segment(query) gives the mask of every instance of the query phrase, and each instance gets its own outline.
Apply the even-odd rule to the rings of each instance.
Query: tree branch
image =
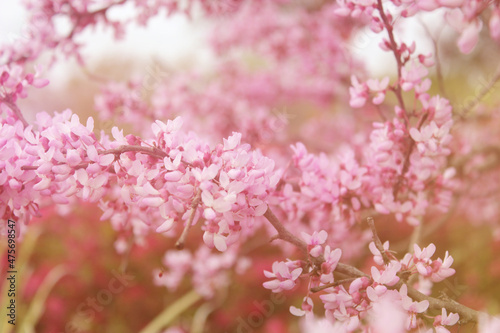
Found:
[[[374,223],[374,219],[371,217],[367,217],[367,222],[372,232],[372,238],[375,245],[379,251],[380,252],[385,264],[389,264],[390,263],[390,259],[385,251],[382,243],[379,237],[378,236]]]
[[[403,63],[401,59],[401,56],[398,51],[398,47],[394,36],[392,23],[389,20],[387,16],[384,11],[382,0],[377,0],[377,8],[380,14],[382,20],[387,31],[391,48],[396,60],[397,66],[398,81],[394,89],[394,92],[398,100],[400,106],[404,111],[405,116],[405,120],[408,125],[408,119],[406,113],[406,109],[404,101],[402,97],[402,91],[400,82],[401,80]]]
[[[182,250],[184,247],[186,238],[193,221],[197,210],[197,208],[201,200],[201,191],[199,188],[193,200],[191,205],[192,209],[190,216],[185,226],[181,235],[175,245],[178,250]]]
[[[154,147],[148,147],[136,145],[124,145],[117,148],[105,150],[98,151],[98,155],[105,155],[110,154],[119,155],[128,152],[136,152],[145,154],[160,159],[162,159],[169,155],[161,149]],[[85,168],[88,166],[89,162],[84,162],[79,164],[74,167],[76,169]],[[24,170],[37,170],[39,166],[22,166],[21,169]],[[59,163],[58,165],[62,165],[65,163]]]
[[[346,283],[352,282],[358,278],[356,277],[352,277],[354,278],[349,278],[337,281],[321,286],[311,288],[311,292],[315,293],[323,290],[328,288],[338,286],[343,284]]]
[[[12,110],[19,120],[23,123],[24,127],[26,127],[29,125],[27,121],[25,119],[21,111],[16,104],[11,101],[9,100],[11,99],[8,99],[1,101],[3,103]]]
[[[161,159],[169,155],[162,150],[158,148],[152,147],[148,147],[136,145],[124,145],[117,148],[99,151],[98,153],[101,155],[112,154],[119,155],[123,153],[130,152],[137,152],[146,154]]]
[[[428,297],[412,287],[407,285],[408,290],[408,294],[413,300],[418,301],[428,300],[429,304],[429,308],[436,310],[446,309],[448,313],[453,312],[459,314],[460,318],[459,324],[471,322],[477,323],[479,312],[463,305],[452,300],[442,300],[429,296]],[[307,253],[307,244],[287,230],[271,210],[269,207],[264,215],[277,231],[279,238],[296,246],[304,252]],[[341,273],[349,277],[347,279],[363,277],[371,278],[370,276],[352,266],[338,262],[335,272]],[[324,256],[319,256],[318,258],[310,258],[316,266],[320,266],[324,261]],[[400,281],[393,286],[388,286],[388,289],[399,290],[404,283],[401,279]]]
[[[279,220],[274,214],[270,208],[268,208],[264,215],[273,226],[278,233],[278,238],[283,240],[296,246],[303,252],[307,254],[307,244],[302,240],[297,237],[291,233],[283,226]]]
[[[399,191],[403,182],[404,175],[405,175],[409,168],[410,164],[410,157],[413,150],[416,145],[415,141],[410,137],[408,137],[409,141],[410,141],[408,149],[406,153],[404,162],[403,167],[401,173],[398,178],[398,180],[393,189],[393,195],[395,201],[396,199]],[[424,113],[419,120],[416,127],[419,130],[427,118],[428,117],[428,113]]]

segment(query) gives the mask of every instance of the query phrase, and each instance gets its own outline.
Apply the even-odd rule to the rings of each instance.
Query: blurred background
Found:
[[[161,277],[164,253],[173,247],[175,241],[156,234],[145,237],[140,245],[128,246],[130,235],[117,233],[108,221],[100,221],[101,211],[98,205],[74,202],[70,208],[50,207],[43,209],[41,217],[33,220],[20,245],[18,291],[18,319],[27,332],[138,332],[176,301],[183,300],[195,304],[173,319],[170,333],[189,332],[235,332],[253,319],[262,323],[237,332],[299,332],[299,325],[290,319],[289,306],[301,304],[304,288],[283,295],[283,300],[274,303],[270,316],[260,306],[271,299],[271,293],[261,286],[265,280],[262,271],[271,267],[273,261],[281,257],[280,252],[267,244],[267,240],[258,239],[246,250],[252,267],[210,302],[189,299],[189,283],[182,284],[176,293],[154,284],[156,277]],[[118,125],[130,133],[141,134],[132,124],[120,123],[120,116],[100,117],[94,106],[105,81],[120,82],[149,75],[153,71],[167,80],[185,72],[196,72],[199,76],[214,77],[220,57],[210,46],[211,32],[221,18],[209,17],[194,11],[190,18],[183,14],[153,17],[146,26],[129,25],[125,39],[116,42],[110,29],[102,29],[80,36],[86,58],[86,66],[81,66],[73,59],[58,61],[42,74],[52,82],[47,88],[30,91],[30,98],[19,103],[29,122],[40,111],[54,112],[70,108],[84,120],[89,116],[96,117],[96,129],[109,133],[112,126]],[[498,228],[499,192],[498,166],[474,176],[477,188],[471,187],[469,195],[455,201],[449,213],[430,218],[436,225],[423,234],[425,243],[435,242],[440,257],[447,249],[453,256],[456,275],[436,287],[454,300],[476,309],[484,309],[492,313],[500,313],[500,234],[492,231]],[[443,81],[447,96],[457,108],[483,88],[498,65],[498,44],[481,42],[471,55],[460,54],[455,47],[456,34],[445,26],[439,12],[423,17],[417,17],[400,28],[402,38],[415,39],[420,52],[434,51],[434,44],[427,36],[440,34],[439,43]],[[275,104],[276,110],[286,110],[287,124],[283,129],[286,142],[297,141],[314,142],[310,150],[330,153],[350,140],[357,140],[351,134],[379,119],[375,110],[352,110],[345,108],[348,84],[344,83],[338,98],[319,106],[308,101]],[[363,28],[353,30],[346,40],[355,61],[362,62],[363,72],[373,76],[396,76],[392,55],[378,49],[379,37]],[[26,26],[27,14],[19,3],[2,0],[0,4],[0,44],[17,40]],[[483,139],[480,132],[497,134],[487,139],[495,142],[499,134],[490,108],[477,109],[470,121],[457,126],[456,131],[467,133],[479,144]],[[390,227],[379,230],[380,239],[389,241],[400,254],[405,252],[412,229],[387,217]],[[119,274],[126,274],[119,292],[113,293],[108,303],[93,309],[86,303],[99,296]],[[314,136],[304,125],[303,119],[332,122],[340,120],[336,127]],[[486,105],[496,109],[500,94],[496,85],[486,99]],[[368,256],[358,256],[355,265],[368,270],[372,262]],[[133,14],[133,8],[124,7],[109,14],[121,18]],[[353,128],[350,132],[339,131],[334,143],[329,139],[333,131],[343,127]],[[439,92],[437,73],[432,73],[432,92]],[[259,58],[243,57],[250,65],[259,67]],[[77,313],[83,308],[88,311],[84,319]],[[143,96],[147,104],[151,93],[146,91]],[[264,147],[267,141],[256,141]]]

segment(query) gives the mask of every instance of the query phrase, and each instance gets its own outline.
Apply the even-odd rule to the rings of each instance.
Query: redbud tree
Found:
[[[100,220],[112,226],[116,238],[114,251],[128,256],[139,248],[158,249],[148,240],[158,234],[168,247],[158,268],[146,274],[165,294],[183,290],[188,294],[141,328],[141,332],[259,331],[294,332],[500,332],[500,321],[492,316],[499,309],[493,298],[480,304],[456,298],[441,286],[454,284],[454,250],[460,254],[462,268],[483,255],[469,246],[476,230],[485,230],[483,241],[494,248],[500,240],[500,160],[498,99],[495,95],[500,36],[500,3],[496,1],[461,0],[155,0],[25,0],[30,18],[22,35],[0,48],[0,209],[2,237],[7,234],[7,220],[16,220],[18,242],[23,246],[23,237],[48,209],[75,215],[81,205],[99,209]],[[169,19],[176,14],[206,22],[209,49],[215,60],[209,72],[191,69],[165,71],[157,68],[140,76],[118,81],[87,69],[92,56],[81,36],[109,29],[117,41],[126,37],[130,29],[145,26],[153,19]],[[48,113],[39,107],[31,120],[23,106],[43,105],[41,93],[50,82],[45,78],[55,64],[75,59],[89,80],[99,85],[92,108],[95,116],[85,119],[68,109]],[[230,288],[244,282],[247,274],[258,276],[254,289],[263,289],[269,300],[261,304],[261,317],[243,315],[219,323],[210,313],[236,296]],[[391,58],[387,76],[371,75],[365,61],[374,57],[371,43]],[[279,297],[288,298],[285,326],[263,326],[272,321]],[[100,331],[89,319],[85,329],[74,323],[52,329],[69,332]],[[499,262],[492,259],[480,280],[499,278]],[[187,310],[200,304],[211,305],[200,326],[200,317]],[[442,240],[461,228],[471,233],[451,244]],[[133,14],[125,19],[110,13],[124,7]],[[473,75],[482,77],[481,85],[471,81]],[[416,26],[425,33],[411,35]],[[157,292],[146,297],[163,297]]]

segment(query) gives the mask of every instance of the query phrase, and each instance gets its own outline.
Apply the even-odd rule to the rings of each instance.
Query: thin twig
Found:
[[[12,110],[18,119],[23,123],[24,127],[26,127],[29,125],[27,121],[25,119],[21,111],[16,104],[11,101],[8,98],[7,100],[3,100],[2,103],[3,103]]]
[[[408,252],[411,253],[412,253],[414,248],[414,244],[418,244],[421,237],[422,231],[422,222],[420,222],[414,229],[410,237],[410,240],[408,246]]]
[[[124,145],[117,148],[99,151],[98,153],[101,155],[112,154],[119,155],[123,153],[130,152],[137,152],[146,154],[155,157],[156,157],[161,159],[169,155],[161,149],[154,147],[148,147],[137,145]]]
[[[404,177],[409,168],[410,164],[410,157],[413,150],[416,145],[415,141],[410,137],[408,137],[409,142],[410,141],[408,149],[406,153],[402,170],[395,185],[393,189],[393,196],[395,201],[397,198],[398,193],[401,187],[403,180]],[[417,125],[417,129],[420,130],[421,127],[427,118],[428,117],[428,113],[426,113],[421,116]]]
[[[371,217],[367,217],[367,222],[372,232],[372,238],[375,245],[379,251],[380,252],[385,264],[389,264],[391,260],[390,259],[387,255],[387,254],[379,237],[378,236],[374,223],[374,219]]]
[[[201,200],[201,191],[199,188],[193,200],[191,205],[192,209],[190,216],[185,226],[181,235],[175,245],[178,250],[182,250],[184,247],[187,236],[190,228],[194,219],[197,209],[198,206]]]
[[[459,324],[471,322],[477,323],[479,312],[454,301],[450,301],[442,300],[429,296],[423,294],[407,284],[408,294],[414,301],[420,301],[427,300],[429,303],[429,309],[440,310],[444,307],[449,313],[452,312],[459,314],[460,318]],[[279,238],[296,246],[303,251],[307,253],[307,244],[287,230],[273,213],[269,207],[264,215],[278,232]],[[372,278],[358,269],[352,266],[338,262],[335,272],[343,274],[351,278],[356,278],[363,277]],[[319,266],[324,262],[324,258],[322,255],[312,259],[315,265]],[[401,280],[393,286],[388,286],[389,289],[395,290],[399,290],[405,281]]]
[[[405,120],[408,124],[407,114],[406,116],[406,109],[404,101],[402,97],[401,80],[403,63],[401,59],[401,56],[398,51],[398,47],[394,36],[392,23],[389,20],[384,11],[382,0],[377,0],[377,8],[380,14],[382,20],[387,31],[389,39],[391,49],[396,59],[397,67],[398,80],[394,90],[400,106],[405,112]]]
[[[357,277],[352,277],[354,278],[350,278],[344,279],[320,286],[311,288],[311,292],[315,293],[331,287],[335,287],[341,285],[345,283],[353,282],[355,280],[359,278]]]
[[[129,152],[134,152],[146,154],[159,159],[163,159],[165,157],[169,155],[162,150],[158,148],[152,147],[148,147],[136,145],[124,145],[117,148],[105,150],[98,151],[98,155],[104,155],[111,154],[118,155]],[[90,162],[84,162],[75,166],[74,169],[86,168]],[[22,166],[21,169],[24,170],[37,170],[39,166],[33,166]],[[65,163],[59,163],[58,165],[62,165]]]
[[[427,25],[420,18],[419,21],[428,36],[433,43],[435,59],[436,69],[436,73],[439,90],[442,96],[446,98],[447,96],[445,89],[441,63],[440,59],[439,50],[439,46],[438,41],[440,37],[443,30],[443,25],[441,25],[441,29],[437,29],[438,33],[436,37],[432,34]]]
[[[278,233],[278,238],[290,243],[297,247],[303,252],[307,254],[307,244],[302,240],[298,238],[287,230],[281,223],[277,217],[274,214],[270,208],[268,208],[264,215],[273,226]]]

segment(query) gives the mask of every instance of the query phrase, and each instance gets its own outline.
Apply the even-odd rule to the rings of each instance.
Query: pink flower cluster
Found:
[[[166,252],[164,256],[163,264],[167,271],[157,269],[153,271],[153,277],[156,285],[166,287],[171,293],[179,288],[182,283],[186,281],[186,278],[190,278],[195,289],[202,296],[208,298],[213,298],[217,291],[229,285],[231,272],[235,270],[237,274],[242,274],[248,269],[249,265],[248,259],[238,254],[236,246],[223,253],[215,253],[211,251],[206,247],[199,247],[194,254],[187,250],[171,250]]]
[[[287,140],[285,128],[289,123],[287,104],[306,101],[319,106],[325,106],[338,99],[343,99],[343,94],[339,93],[342,83],[347,77],[347,71],[339,71],[339,67],[357,69],[358,63],[347,59],[341,46],[350,31],[350,26],[342,23],[344,19],[334,14],[335,4],[326,4],[317,10],[305,12],[298,8],[290,8],[280,1],[227,1],[232,13],[230,19],[218,21],[211,39],[211,48],[220,56],[209,75],[196,72],[179,73],[174,71],[167,73],[159,67],[147,72],[140,85],[140,80],[133,80],[127,83],[108,83],[96,100],[96,108],[104,119],[115,118],[119,123],[132,125],[136,131],[143,131],[151,120],[176,117],[181,109],[189,129],[209,139],[230,135],[232,131],[238,131],[254,146],[280,146]],[[233,49],[244,49],[263,61],[263,65],[256,68],[241,62],[241,57],[234,55]],[[139,90],[146,91],[151,97],[150,101],[140,98]],[[249,24],[258,14],[260,25]],[[202,5],[210,6],[210,1],[203,1]],[[319,25],[318,22],[331,22],[327,25]]]
[[[455,274],[448,251],[443,258],[431,259],[437,248],[432,244],[422,249],[417,245],[400,260],[389,251],[389,243],[368,245],[375,262],[368,275],[338,261],[358,258],[371,236],[360,224],[362,217],[375,212],[417,226],[427,218],[450,208],[453,190],[469,183],[453,180],[456,174],[480,180],[478,192],[495,182],[499,176],[483,177],[491,160],[498,159],[497,136],[486,138],[491,145],[479,152],[467,143],[467,134],[452,132],[454,108],[446,98],[431,93],[430,69],[438,59],[432,54],[418,54],[416,44],[401,41],[397,35],[399,22],[416,14],[440,9],[447,21],[460,35],[458,45],[463,54],[473,52],[485,21],[489,20],[490,36],[500,40],[500,11],[498,1],[454,0],[393,0],[389,2],[377,0],[342,0],[305,5],[286,1],[255,1],[227,0],[222,4],[204,0],[181,2],[175,1],[111,0],[102,2],[69,0],[27,0],[31,13],[30,38],[0,50],[0,218],[13,218],[25,224],[47,204],[70,205],[75,198],[97,203],[103,211],[102,220],[110,220],[116,232],[134,234],[134,241],[141,244],[150,231],[178,239],[177,246],[186,250],[166,252],[164,259],[165,272],[155,272],[155,282],[174,292],[188,275],[196,291],[209,299],[230,282],[232,271],[242,272],[249,264],[240,252],[243,243],[266,225],[264,215],[278,232],[277,239],[288,241],[306,252],[303,260],[277,260],[265,274],[264,287],[274,292],[293,291],[301,280],[308,280],[308,289],[300,308],[290,307],[293,315],[304,316],[305,327],[317,327],[313,313],[314,302],[319,300],[325,309],[324,329],[342,332],[383,331],[384,319],[394,316],[392,332],[416,329],[423,315],[431,316],[430,302],[412,288],[429,295],[433,285]],[[210,75],[156,73],[154,86],[147,79],[106,85],[94,103],[102,118],[132,124],[142,136],[126,135],[115,126],[109,135],[96,136],[92,117],[84,124],[69,109],[53,116],[40,112],[32,126],[26,122],[15,102],[27,96],[28,86],[43,87],[49,82],[25,69],[46,50],[57,50],[84,62],[76,36],[100,24],[114,29],[117,40],[124,35],[127,22],[110,20],[109,12],[128,3],[134,5],[137,14],[131,20],[143,25],[160,12],[196,14],[196,5],[209,17],[220,16],[210,44],[221,60]],[[395,55],[397,78],[367,78],[357,61],[351,61],[345,45],[360,24],[384,36],[379,48]],[[308,148],[301,142],[292,145],[292,157],[285,147],[320,128],[323,120],[339,122],[326,141]],[[289,117],[275,112],[282,105],[305,103],[314,110],[298,116],[297,131],[283,131]],[[433,330],[444,333],[459,321],[459,315],[435,306]],[[190,228],[199,224],[203,234],[199,249],[186,242]],[[482,215],[493,218],[500,213],[495,200],[489,200]],[[347,107],[358,109],[346,116],[322,111]],[[164,122],[156,119],[172,118],[182,111],[187,127],[200,135],[186,132],[180,117]],[[56,20],[67,18],[71,28],[64,33],[58,30]],[[498,326],[495,320],[484,320],[485,332]],[[270,219],[271,206],[286,230]],[[473,156],[469,161],[453,163],[461,153]],[[262,143],[275,160],[265,157],[259,149]],[[247,64],[240,56],[245,52],[256,59]],[[355,123],[367,113],[371,117],[363,126]],[[323,144],[326,153],[310,153]],[[476,142],[481,142],[486,134],[474,134]],[[116,243],[120,252],[125,250],[122,239]],[[291,248],[281,245],[287,258]],[[348,139],[348,146],[338,141],[343,136]],[[395,105],[391,105],[388,96],[395,97]],[[313,292],[323,291],[317,299]]]
[[[294,154],[292,158],[293,163],[283,174],[284,183],[277,195],[282,213],[286,216],[286,222],[291,228],[300,232],[313,233],[315,238],[320,237],[317,242],[327,237],[323,235],[316,235],[315,230],[323,230],[330,235],[332,244],[343,248],[349,258],[359,251],[364,244],[364,236],[351,230],[359,214],[360,209],[369,205],[367,194],[364,187],[367,169],[359,164],[355,157],[354,152],[348,149],[334,158],[328,158],[324,153],[317,156],[308,152],[302,143],[298,143],[292,147]],[[307,224],[302,223],[307,220]]]
[[[265,276],[273,280],[264,283],[264,287],[276,292],[293,289],[300,277],[309,279],[309,289],[320,287],[325,291],[319,297],[324,306],[326,318],[333,324],[339,323],[345,332],[353,332],[365,326],[365,321],[374,322],[371,318],[373,311],[378,311],[379,304],[384,304],[390,299],[393,305],[404,318],[400,323],[400,331],[409,330],[416,327],[419,320],[417,315],[425,312],[429,306],[429,300],[415,301],[408,295],[408,286],[404,283],[398,284],[404,275],[405,283],[411,275],[416,274],[423,278],[437,283],[456,273],[450,266],[454,260],[446,253],[444,261],[439,258],[435,260],[431,259],[436,247],[432,244],[422,250],[415,244],[415,252],[411,254],[406,254],[402,260],[396,259],[389,251],[389,242],[384,243],[382,254],[372,241],[369,247],[378,266],[371,266],[371,276],[355,278],[346,289],[341,281],[335,284],[334,273],[342,254],[340,249],[331,250],[329,245],[324,245],[328,234],[323,230],[317,233],[310,235],[303,233],[303,237],[306,242],[309,256],[313,260],[322,254],[320,267],[315,267],[314,260],[308,263],[299,261],[274,262],[272,272],[264,271]],[[453,326],[458,320],[458,315],[452,313],[448,316],[443,308],[443,314],[435,318],[435,328],[447,333],[445,326]],[[311,316],[314,303],[309,292],[305,298],[300,309],[293,306],[289,310],[296,316]]]
[[[407,286],[403,283],[397,292],[393,290],[403,275],[408,279],[409,274],[419,274],[423,277],[429,278],[434,282],[438,282],[453,274],[454,270],[449,267],[453,260],[447,253],[443,263],[442,259],[430,260],[435,248],[433,244],[422,251],[416,245],[414,254],[406,254],[400,262],[395,258],[386,264],[380,261],[381,257],[380,251],[371,243],[370,248],[378,265],[382,266],[382,270],[374,266],[371,267],[371,277],[362,277],[352,281],[348,289],[341,286],[325,289],[326,294],[321,295],[320,298],[324,304],[326,312],[326,317],[334,321],[341,321],[349,333],[358,328],[363,319],[370,316],[371,311],[377,307],[375,303],[385,302],[388,297],[397,303],[401,310],[406,314],[405,329],[415,328],[417,324],[417,315],[427,310],[430,303],[426,300],[418,302],[412,300],[407,293]],[[387,241],[383,251],[389,255]],[[444,325],[455,325],[450,321],[444,320]],[[420,265],[421,269],[414,269]],[[440,321],[441,317],[435,320]]]
[[[422,277],[428,278],[433,282],[439,282],[454,274],[455,270],[450,267],[453,262],[453,258],[446,252],[444,260],[440,259],[434,260],[430,260],[436,249],[435,245],[431,244],[427,247],[422,249],[416,244],[414,244],[414,255],[407,254],[402,261],[403,266],[412,271],[416,270]]]
[[[255,151],[251,151],[249,145],[240,144],[241,135],[236,133],[213,149],[192,135],[185,137],[178,131],[183,122],[179,118],[166,124],[157,120],[153,125],[154,141],[146,142],[132,135],[125,137],[117,128],[113,128],[113,142],[106,135],[98,142],[93,132],[93,121],[90,117],[85,126],[80,123],[78,117],[68,110],[53,117],[41,113],[37,115],[36,129],[31,126],[24,128],[21,122],[8,117],[2,123],[3,142],[1,152],[5,168],[1,175],[3,188],[0,208],[4,217],[20,217],[27,222],[30,214],[36,214],[43,198],[49,198],[59,204],[67,204],[72,195],[93,202],[101,201],[104,212],[103,219],[130,214],[138,210],[142,212],[134,217],[136,225],[141,219],[144,224],[142,229],[151,227],[160,232],[166,232],[174,226],[174,221],[184,221],[195,224],[200,215],[204,216],[204,239],[207,245],[223,251],[238,238],[242,227],[252,227],[254,218],[264,214],[267,209],[266,198],[279,180],[279,173],[274,172],[274,162]]]
[[[461,52],[467,54],[473,51],[479,39],[479,34],[483,27],[483,13],[490,11],[493,13],[489,16],[489,24],[490,36],[494,39],[498,41],[500,36],[500,11],[498,3],[473,0],[405,0],[403,1],[391,0],[392,5],[396,8],[392,14],[387,11],[383,14],[392,22],[396,16],[407,17],[413,16],[420,12],[427,12],[440,10],[446,22],[460,34],[457,45]],[[375,0],[361,1],[337,0],[339,7],[335,12],[340,15],[351,16],[357,18],[363,15],[369,16],[371,20],[370,25],[371,30],[377,33],[384,30],[384,19],[379,11],[380,9],[379,3]],[[387,49],[390,48],[388,40],[386,44]]]

